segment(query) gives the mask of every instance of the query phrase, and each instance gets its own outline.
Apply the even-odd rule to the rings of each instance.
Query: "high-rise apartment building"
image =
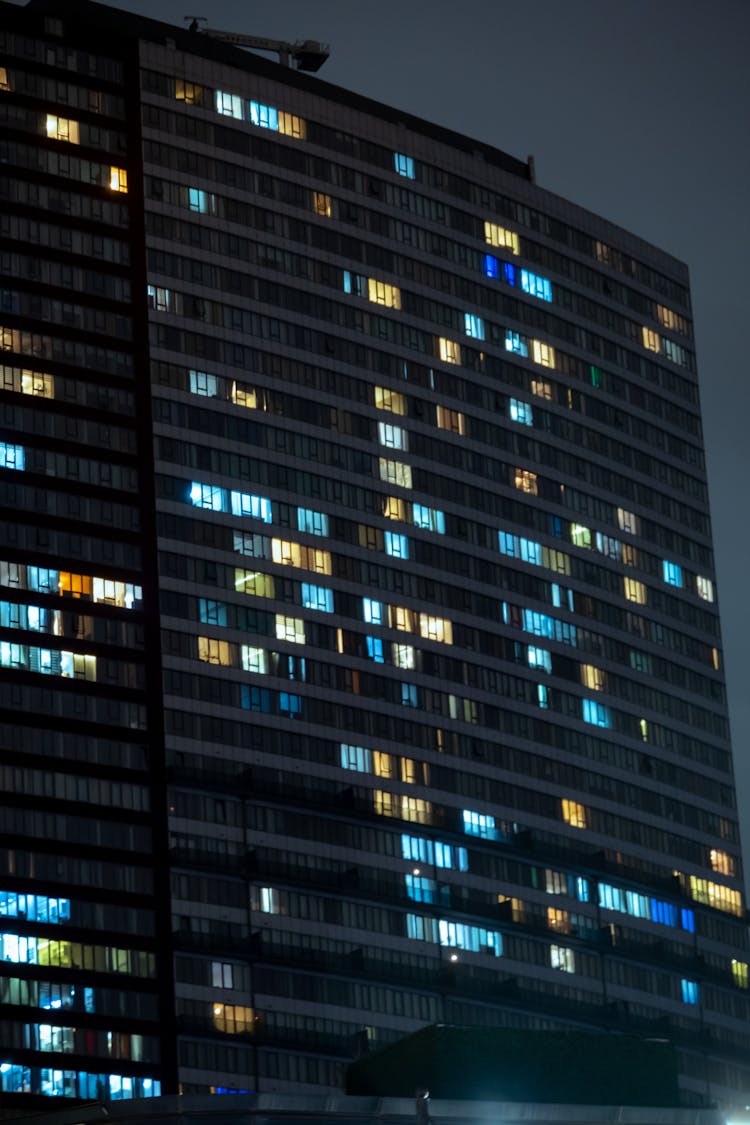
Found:
[[[5,1105],[30,1097],[129,1098],[172,1092],[335,1088],[347,1059],[429,1023],[628,1032],[675,1042],[687,1101],[746,1099],[750,1088],[747,941],[686,267],[650,245],[535,185],[531,167],[496,150],[208,37],[76,0],[0,4],[0,349],[0,693],[0,764],[4,785],[0,866],[0,1087]]]

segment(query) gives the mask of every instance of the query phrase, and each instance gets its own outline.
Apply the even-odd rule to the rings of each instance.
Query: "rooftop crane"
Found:
[[[330,45],[311,40],[293,43],[200,26],[201,22],[205,22],[207,17],[197,16],[185,16],[185,20],[191,20],[188,31],[197,32],[218,40],[240,46],[277,54],[281,64],[290,67],[293,60],[298,70],[309,72],[317,72],[330,55]]]

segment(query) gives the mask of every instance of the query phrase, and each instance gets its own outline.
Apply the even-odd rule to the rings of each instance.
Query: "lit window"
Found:
[[[390,778],[394,777],[394,760],[392,755],[386,752],[375,750],[372,755],[372,771],[376,776],[384,778]]]
[[[267,498],[251,494],[242,493],[238,491],[232,491],[230,495],[231,509],[233,515],[253,518],[268,523],[272,523],[272,508],[271,501]]]
[[[166,312],[170,311],[171,295],[169,288],[159,287],[149,284],[147,287],[148,306],[158,312]]]
[[[393,308],[399,310],[401,307],[401,296],[400,289],[393,285],[371,278],[367,278],[368,290],[368,297],[369,301],[389,308]]]
[[[489,254],[485,254],[483,262],[483,271],[486,276],[493,279],[497,279],[499,276],[499,263],[497,258]]]
[[[647,589],[645,585],[636,579],[624,577],[623,581],[624,587],[624,595],[627,600],[640,604],[646,604],[647,600]]]
[[[201,105],[205,104],[204,98],[207,91],[203,86],[181,78],[175,78],[175,99],[182,101],[188,104]]]
[[[543,684],[538,684],[537,689],[538,705],[542,708],[547,709],[549,706],[549,702],[547,686]]]
[[[406,415],[406,400],[404,395],[385,387],[375,386],[374,391],[374,403],[376,408],[401,415]]]
[[[531,393],[546,400],[551,400],[553,396],[552,393],[552,385],[548,382],[544,380],[532,378],[530,385]]]
[[[279,117],[277,108],[251,100],[249,104],[250,120],[253,125],[273,131],[279,131]]]
[[[407,536],[390,531],[386,531],[384,535],[385,549],[387,555],[401,559],[409,559],[409,545]]]
[[[188,205],[190,210],[197,213],[215,213],[216,204],[214,195],[203,190],[191,187],[188,190]]]
[[[438,350],[439,358],[444,362],[450,364],[461,364],[461,350],[459,344],[447,338],[438,337]]]
[[[445,514],[440,510],[436,510],[414,502],[412,516],[414,525],[420,528],[440,534],[445,534]]]
[[[275,621],[276,639],[292,643],[305,644],[305,631],[304,620],[281,614],[276,614]]]
[[[392,643],[392,661],[395,667],[404,670],[411,670],[415,668],[415,651],[412,645],[400,643]]]
[[[514,483],[516,488],[526,493],[538,495],[538,481],[537,474],[531,471],[519,468],[514,469]]]
[[[322,192],[313,192],[313,209],[314,213],[320,216],[330,218],[332,215],[332,200],[330,195]]]
[[[529,667],[533,668],[542,669],[551,674],[552,666],[551,655],[549,651],[535,646],[528,646],[527,651],[527,660]]]
[[[661,349],[661,343],[659,334],[655,331],[644,326],[642,329],[642,340],[644,348],[653,352],[659,353]]]
[[[689,891],[692,898],[696,901],[740,917],[744,914],[744,909],[741,892],[723,885],[691,875],[689,879]]]
[[[599,390],[603,384],[604,373],[601,368],[594,365],[590,365],[590,379],[592,387]]]
[[[392,605],[388,607],[388,623],[390,627],[402,631],[413,632],[415,628],[416,615],[414,611],[406,607]]]
[[[268,674],[268,666],[267,653],[264,649],[247,645],[241,645],[241,662],[242,668],[246,671],[259,674]]]
[[[718,849],[710,849],[710,861],[712,870],[721,874],[732,877],[736,877],[736,862],[733,856],[722,850]]]
[[[505,339],[505,350],[524,357],[528,357],[528,343],[525,337],[519,333],[507,329]]]
[[[444,947],[453,947],[472,952],[488,952],[497,957],[502,956],[503,949],[501,933],[474,926],[445,919],[440,919],[438,924],[440,945]]]
[[[0,389],[7,391],[38,397],[54,398],[54,376],[36,371],[0,365]]]
[[[329,533],[328,515],[314,510],[302,508],[297,508],[297,522],[298,530],[305,533],[327,537]]]
[[[379,637],[369,636],[365,637],[367,657],[377,663],[384,663],[385,661],[383,640]]]
[[[227,1034],[238,1034],[251,1032],[254,1028],[254,1012],[252,1008],[244,1005],[214,1003],[212,1007],[213,1019],[213,1028],[217,1031]]]
[[[575,973],[575,951],[567,947],[556,945],[550,945],[550,964],[551,968],[570,973]]]
[[[289,541],[273,538],[271,542],[273,562],[279,565],[286,565],[298,568],[302,566],[302,545],[294,541]]]
[[[548,302],[552,302],[552,288],[549,280],[524,269],[521,269],[521,289],[528,294]]]
[[[419,632],[422,637],[432,641],[449,644],[453,644],[452,629],[452,624],[450,620],[435,616],[430,615],[423,613],[419,613]]]
[[[714,590],[712,581],[706,577],[697,575],[695,580],[696,582],[696,591],[699,597],[706,601],[710,602],[714,602]]]
[[[250,596],[273,598],[275,591],[275,585],[273,576],[262,572],[235,568],[235,588],[238,593],[243,593]]]
[[[432,823],[432,805],[428,800],[398,795],[385,791],[373,790],[373,803],[375,814],[380,815],[399,818],[407,821],[425,824]]]
[[[515,256],[520,255],[520,245],[517,233],[491,222],[485,221],[484,226],[485,241],[489,244],[498,247],[510,249]]]
[[[300,117],[286,111],[279,111],[278,116],[278,130],[281,134],[292,137],[296,139],[305,139],[306,135],[306,122]]]
[[[372,758],[371,751],[366,748],[342,743],[340,746],[340,763],[343,768],[359,772],[364,772],[368,773],[372,772]]]
[[[571,928],[570,915],[568,911],[561,908],[550,907],[547,908],[547,924],[548,928],[558,933],[567,934],[571,933]]]
[[[383,514],[385,518],[396,520],[404,522],[407,517],[407,504],[402,498],[390,496],[383,498]]]
[[[59,571],[58,588],[60,595],[65,595],[77,598],[91,599],[92,595],[93,582],[90,576],[68,572]]]
[[[592,534],[589,528],[579,524],[573,523],[570,528],[571,541],[577,547],[590,549],[592,545]]]
[[[438,404],[436,408],[436,420],[438,428],[444,429],[455,434],[463,435],[465,432],[465,417],[462,412],[448,408]]]
[[[328,613],[334,613],[334,597],[333,590],[323,587],[306,583],[302,583],[302,605],[306,608]]]
[[[736,986],[744,989],[748,989],[748,964],[733,958],[731,962],[732,977]]]
[[[399,153],[394,153],[394,163],[395,171],[400,175],[410,179],[415,179],[415,163],[413,158],[407,155]]]
[[[190,392],[196,395],[208,397],[218,397],[219,391],[218,377],[215,375],[191,369],[189,372]]]
[[[597,726],[607,728],[611,727],[611,716],[610,709],[606,706],[594,700],[585,698],[582,701],[582,716],[584,721]]]
[[[436,881],[430,878],[407,873],[404,877],[407,896],[415,901],[432,903],[437,901],[438,894],[438,890]]]
[[[124,193],[128,193],[127,171],[122,168],[114,166],[110,166],[108,184],[110,190],[115,192]]]
[[[601,669],[589,664],[580,665],[581,681],[584,686],[591,690],[603,691],[606,690],[606,673]]]
[[[663,567],[663,578],[666,584],[681,588],[683,585],[683,576],[682,569],[678,564],[663,559],[662,569]]]
[[[8,72],[6,67],[0,67],[0,90],[7,91],[12,89],[8,76]]]
[[[531,405],[515,398],[510,398],[509,403],[509,416],[511,421],[529,426],[533,426],[533,410]]]
[[[532,357],[533,361],[542,366],[550,368],[555,368],[555,353],[553,347],[545,343],[538,340],[532,340]]]
[[[587,827],[587,812],[584,805],[574,800],[563,798],[561,802],[562,816],[564,821],[569,825],[575,828],[584,829]]]
[[[542,553],[543,565],[559,574],[570,575],[571,572],[570,559],[566,553],[556,549],[544,547]]]
[[[635,535],[640,534],[640,524],[639,517],[633,513],[621,508],[617,508],[618,525],[622,531]]]
[[[388,423],[378,422],[378,439],[381,445],[391,448],[405,451],[408,450],[408,432],[401,427]]]
[[[487,814],[483,814],[469,810],[463,810],[462,817],[464,833],[474,836],[487,839],[497,839],[498,837],[494,816]]]
[[[75,144],[80,144],[80,135],[79,124],[77,121],[53,115],[46,115],[46,133],[48,138]]]
[[[4,442],[0,442],[0,468],[10,469],[23,471],[25,466],[25,454],[24,447],[20,445]]]
[[[664,327],[684,333],[686,329],[685,319],[667,307],[657,303],[656,308],[657,318]]]
[[[412,473],[411,466],[404,463],[394,461],[381,458],[379,460],[379,473],[381,481],[407,488],[412,488]]]
[[[545,869],[545,893],[567,895],[568,893],[568,883],[566,873],[551,869]]]
[[[681,996],[684,1003],[692,1005],[697,1005],[699,1000],[699,988],[697,982],[683,978],[681,981]]]
[[[213,638],[198,636],[198,659],[211,664],[224,666],[228,666],[232,665],[231,651],[229,643],[225,641],[221,641]]]
[[[216,110],[218,114],[229,116],[239,120],[243,120],[243,114],[242,99],[237,95],[217,90],[215,93],[215,100]]]
[[[362,600],[363,606],[363,620],[368,623],[381,625],[384,621],[384,607],[382,603],[365,596]]]
[[[622,546],[619,540],[605,535],[597,531],[595,540],[596,544],[596,549],[606,557],[619,561],[622,553]]]
[[[215,511],[227,511],[227,491],[219,486],[197,482],[192,482],[189,494],[190,501],[194,506],[204,509]]]
[[[465,328],[466,335],[472,338],[481,340],[485,340],[485,327],[484,320],[478,316],[467,312],[464,316]]]

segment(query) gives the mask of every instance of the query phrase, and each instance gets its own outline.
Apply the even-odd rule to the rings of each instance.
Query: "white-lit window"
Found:
[[[407,464],[391,460],[379,458],[379,473],[381,481],[391,484],[406,488],[412,488],[412,472],[411,467]]]
[[[401,427],[388,423],[378,422],[378,436],[380,444],[386,447],[405,451],[408,450],[408,432]]]
[[[476,314],[467,313],[464,314],[465,333],[468,337],[480,340],[485,340],[485,327],[484,320]]]
[[[261,674],[267,674],[268,670],[268,665],[267,652],[262,648],[246,645],[241,645],[241,663],[244,670],[250,672]]]
[[[292,643],[305,644],[305,629],[304,620],[281,614],[277,614],[275,620],[276,639]]]
[[[242,99],[237,95],[222,91],[216,90],[215,97],[216,110],[218,114],[229,116],[239,120],[243,119],[243,112]]]
[[[575,973],[575,954],[573,949],[567,947],[556,945],[550,945],[550,965],[554,969],[570,973]]]
[[[706,577],[697,575],[695,579],[696,583],[696,591],[699,597],[706,601],[710,602],[714,602],[714,590],[712,581]]]
[[[393,643],[392,648],[392,660],[395,667],[404,670],[410,670],[415,668],[415,651],[412,645],[397,643]]]

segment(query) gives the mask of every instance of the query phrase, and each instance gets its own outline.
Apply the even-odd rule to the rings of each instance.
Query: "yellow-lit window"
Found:
[[[656,308],[657,318],[662,325],[668,329],[677,331],[682,334],[686,334],[687,328],[686,322],[684,318],[666,306],[657,303]]]
[[[441,360],[446,363],[453,364],[461,364],[461,349],[459,343],[443,337],[438,337],[438,353]]]
[[[54,398],[54,375],[28,370],[21,371],[21,383],[20,388],[15,387],[6,389],[20,389],[21,393],[39,397]],[[12,371],[13,369],[5,367],[4,371]]]
[[[497,899],[499,904],[509,903],[511,918],[514,923],[519,923],[524,924],[527,920],[527,913],[525,901],[514,897],[498,894]]]
[[[46,133],[49,138],[75,144],[80,144],[80,136],[79,123],[74,120],[48,114],[46,118]]]
[[[0,90],[8,91],[12,89],[9,79],[7,69],[4,67],[0,67]]]
[[[605,671],[589,664],[581,664],[580,669],[581,681],[583,685],[591,690],[602,691],[606,690],[606,675]]]
[[[449,644],[453,644],[452,629],[452,621],[423,613],[419,613],[419,630],[420,634],[423,638],[438,642]]]
[[[407,821],[424,824],[432,823],[432,806],[430,802],[422,799],[393,794],[386,791],[374,790],[372,795],[375,814],[392,817],[397,817]]]
[[[737,960],[732,958],[731,967],[733,980],[736,986],[744,989],[748,989],[748,963]]]
[[[411,466],[403,463],[383,458],[379,458],[379,473],[381,481],[391,484],[406,488],[412,488],[412,473]]]
[[[216,665],[227,666],[231,666],[232,660],[230,644],[226,641],[218,640],[214,638],[198,636],[198,656],[199,660]]]
[[[276,614],[275,623],[276,639],[286,641],[292,643],[305,644],[305,631],[304,620],[281,614]]]
[[[659,353],[661,349],[661,342],[659,334],[655,331],[643,325],[642,332],[642,339],[644,348],[653,352]]]
[[[462,412],[448,408],[438,404],[436,410],[436,419],[438,428],[444,429],[456,434],[463,435],[465,432],[465,417]]]
[[[251,1007],[243,1005],[235,1005],[219,1003],[214,1003],[212,1007],[213,1015],[213,1025],[215,1030],[228,1034],[238,1034],[252,1032],[254,1028],[254,1012]]]
[[[741,917],[744,912],[742,897],[740,892],[732,888],[690,875],[689,880],[690,895],[694,900],[712,907]]]
[[[246,385],[232,381],[231,386],[231,401],[236,405],[251,409],[258,409],[258,400],[256,390]]]
[[[388,609],[389,627],[402,631],[413,632],[415,627],[415,620],[416,616],[415,611],[405,607],[389,605]]]
[[[368,525],[359,524],[358,527],[358,541],[360,546],[370,550],[383,550],[384,538],[382,530]]]
[[[571,571],[570,558],[565,552],[551,548],[543,547],[542,552],[542,561],[544,566],[560,574],[570,575]]]
[[[330,575],[332,572],[332,566],[331,555],[329,551],[317,548],[309,547],[305,547],[302,551],[302,566],[314,573]]]
[[[552,398],[552,385],[548,382],[544,380],[532,378],[530,383],[531,393],[544,399],[551,400]]]
[[[520,245],[517,233],[486,220],[484,224],[485,241],[492,246],[500,247],[510,249],[514,255],[520,255]]]
[[[299,543],[273,538],[271,542],[272,550],[272,561],[280,565],[287,565],[297,567],[301,567],[301,554],[302,548]]]
[[[284,135],[300,139],[305,139],[306,135],[306,125],[305,120],[298,116],[285,111],[278,111],[278,131]]]
[[[734,857],[722,850],[716,849],[711,849],[710,854],[710,861],[712,869],[718,873],[733,877],[736,875],[736,862]]]
[[[547,927],[558,933],[567,934],[571,932],[571,928],[570,915],[568,911],[563,909],[549,906],[547,909]]]
[[[383,497],[383,515],[387,518],[402,521],[406,521],[407,517],[407,508],[406,503],[403,499],[395,497]]]
[[[375,406],[379,409],[392,412],[401,415],[406,415],[406,399],[404,395],[389,388],[378,386],[374,386],[374,400]]]
[[[368,278],[368,299],[372,302],[391,308],[397,309],[401,309],[401,296],[400,289],[393,285],[378,280],[373,278]]]
[[[632,567],[637,567],[639,564],[639,555],[638,550],[632,543],[622,543],[621,558],[624,565]]]
[[[313,209],[314,213],[320,216],[330,218],[332,215],[332,200],[330,195],[322,192],[313,192]]]
[[[643,718],[639,720],[639,727],[642,741],[647,742],[648,740],[648,724],[647,720]]]
[[[412,645],[400,643],[394,643],[392,646],[392,661],[395,667],[404,670],[412,670],[415,666],[415,651]]]
[[[58,588],[61,595],[71,596],[75,598],[83,598],[90,599],[92,596],[92,578],[89,576],[60,571],[59,575],[58,584]]]
[[[584,805],[574,800],[564,798],[560,800],[563,820],[569,825],[575,828],[583,829],[587,827],[587,812]]]
[[[373,767],[373,772],[376,776],[386,778],[392,778],[394,775],[394,760],[391,754],[381,751],[375,750],[372,755]]]
[[[555,368],[555,352],[552,346],[538,340],[531,340],[533,361],[542,366],[550,368]]]
[[[63,652],[61,655],[63,659],[63,667],[65,667],[65,657],[69,658],[72,666],[72,674],[73,678],[95,682],[97,678],[96,669],[96,656],[77,653],[67,653]],[[63,672],[63,676],[67,673]]]
[[[127,182],[127,173],[125,169],[114,166],[110,166],[109,173],[109,178],[108,185],[110,190],[122,193],[127,193],[128,189]]]
[[[262,572],[248,570],[241,568],[235,568],[235,589],[239,592],[252,596],[273,598],[275,593],[273,576]]]
[[[618,508],[617,511],[618,524],[620,529],[631,534],[638,535],[640,530],[640,524],[639,517],[633,513],[622,508]]]
[[[646,604],[647,598],[647,590],[644,584],[637,580],[629,577],[624,577],[623,581],[624,587],[624,595],[627,600],[640,604]]]
[[[712,657],[712,663],[715,670],[720,670],[720,661],[719,650],[714,646],[711,651]]]
[[[538,483],[537,474],[531,471],[519,468],[516,468],[514,472],[514,483],[516,488],[524,492],[535,495],[538,495]]]
[[[400,761],[400,777],[402,782],[409,784],[429,784],[429,767],[427,763],[417,761],[413,759],[404,757]]]

